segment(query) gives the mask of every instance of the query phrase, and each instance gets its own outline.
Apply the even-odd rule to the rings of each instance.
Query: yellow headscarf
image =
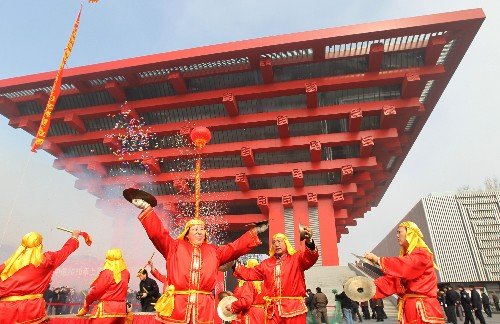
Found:
[[[190,228],[191,227],[195,225],[200,225],[205,226],[205,222],[202,219],[198,218],[194,218],[186,222],[183,232],[176,238],[179,239],[184,240],[184,239],[188,232]],[[205,242],[208,243],[208,233],[205,237]]]
[[[5,266],[3,270],[0,275],[0,279],[4,281],[15,273],[22,268],[32,263],[36,268],[42,263],[43,259],[43,251],[42,238],[41,234],[35,232],[31,232],[23,236],[21,244],[18,248],[5,262]]]
[[[406,227],[406,239],[409,244],[408,248],[406,249],[403,247],[400,248],[400,256],[407,254],[411,254],[415,248],[423,248],[428,251],[432,256],[433,254],[430,249],[426,244],[423,239],[423,235],[421,231],[417,225],[413,222],[409,221],[406,221],[399,224],[399,227]],[[433,262],[435,268],[438,269],[437,265]]]
[[[292,255],[296,253],[296,251],[291,245],[286,235],[282,233],[278,233],[274,235],[273,235],[272,239],[280,238],[284,240],[286,246],[287,252],[290,255]],[[271,242],[270,247],[269,254],[271,257],[274,256],[275,252],[272,244]]]
[[[122,251],[119,249],[111,249],[107,251],[106,256],[106,260],[104,265],[103,270],[109,270],[113,272],[113,276],[116,284],[118,284],[121,280],[121,272],[127,268],[122,256]]]
[[[259,264],[259,261],[256,259],[250,258],[246,261],[246,265],[244,265],[248,268],[253,268]],[[253,281],[254,286],[258,292],[259,294],[261,291],[261,287],[262,281]],[[246,282],[243,280],[238,280],[238,283],[239,287],[244,286],[242,285]]]

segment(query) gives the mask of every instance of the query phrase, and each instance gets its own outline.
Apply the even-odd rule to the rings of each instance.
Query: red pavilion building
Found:
[[[212,141],[203,151],[202,204],[214,200],[227,202],[228,211],[224,218],[233,233],[241,232],[247,223],[269,219],[270,233],[285,232],[298,245],[298,223],[312,226],[320,252],[320,265],[338,265],[337,244],[355,222],[380,201],[440,97],[485,18],[482,9],[469,10],[268,37],[189,49],[67,69],[64,73],[62,91],[53,114],[50,132],[43,148],[55,157],[54,167],[77,176],[75,187],[97,196],[97,206],[107,212],[119,208],[123,188],[133,186],[150,191],[158,198],[160,211],[175,212],[180,196],[191,201],[192,164],[182,162],[193,158],[198,152],[178,145],[178,137],[187,136],[194,126],[207,126],[212,132]],[[9,125],[35,135],[56,73],[47,72],[33,75],[0,80],[0,113],[9,119]],[[118,118],[126,111],[129,117],[141,118],[150,132],[155,134],[157,143],[146,152],[138,151],[119,156],[115,153],[122,145],[119,139],[124,130],[115,128]]]

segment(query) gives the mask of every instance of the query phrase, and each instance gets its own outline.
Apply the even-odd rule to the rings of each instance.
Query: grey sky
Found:
[[[421,197],[431,192],[453,191],[463,184],[479,187],[486,177],[499,175],[500,152],[498,142],[500,131],[497,125],[500,115],[496,102],[496,81],[500,71],[497,61],[500,56],[498,33],[500,26],[500,3],[496,1],[332,1],[212,1],[208,0],[160,1],[102,0],[94,6],[85,2],[78,37],[67,67],[72,67],[237,40],[426,14],[482,7],[486,14],[486,20],[432,114],[378,207],[367,213],[340,243],[340,257],[343,264],[351,260],[350,252],[361,253],[375,246]],[[24,233],[35,229],[45,235],[45,249],[57,249],[69,235],[53,229],[57,226],[87,230],[95,237],[95,244],[91,249],[83,245],[76,253],[79,265],[92,256],[93,263],[100,265],[106,249],[115,246],[122,247],[130,267],[134,269],[147,259],[153,249],[136,218],[137,210],[131,207],[129,213],[123,216],[123,229],[118,233],[115,221],[95,208],[95,197],[74,187],[75,177],[52,167],[53,157],[42,151],[36,154],[30,152],[30,137],[24,131],[11,128],[6,118],[0,116],[0,175],[3,186],[0,202],[0,262],[10,255]],[[58,66],[80,2],[71,0],[45,1],[0,1],[0,79],[55,70]],[[162,260],[158,254],[154,259],[158,263]]]

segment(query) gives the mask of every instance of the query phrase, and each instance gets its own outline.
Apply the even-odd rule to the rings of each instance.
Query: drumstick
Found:
[[[60,227],[58,227],[56,228],[62,231],[68,232],[69,233],[73,233],[73,231],[71,230]]]

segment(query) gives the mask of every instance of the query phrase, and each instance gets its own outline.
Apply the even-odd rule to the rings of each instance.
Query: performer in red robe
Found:
[[[159,270],[153,265],[152,261],[148,261],[148,265],[150,266],[150,272],[154,278],[155,278],[161,282],[164,284],[163,291],[168,285],[168,277],[159,272]]]
[[[260,324],[264,323],[264,313],[265,303],[263,299],[263,295],[261,294],[262,288],[262,281],[246,281],[240,280],[238,289],[237,287],[234,292],[233,296],[239,299],[232,303],[227,305],[227,310],[234,314],[238,314],[238,322],[242,324]],[[248,259],[246,263],[246,268],[252,268],[259,264],[257,259]]]
[[[131,202],[143,210],[138,217],[152,242],[165,259],[169,285],[156,304],[157,320],[163,323],[213,323],[215,308],[214,298],[212,292],[215,286],[219,266],[236,259],[262,243],[257,235],[267,229],[267,224],[251,229],[238,239],[230,244],[219,246],[209,243],[204,221],[198,218],[193,218],[185,224],[184,230],[177,239],[172,238],[148,202],[142,199],[132,198]]]
[[[92,322],[103,324],[120,324],[125,323],[125,319],[127,315],[126,302],[127,289],[130,278],[130,274],[123,259],[121,249],[111,249],[107,251],[105,264],[98,276],[91,285],[88,294],[85,299],[83,306],[78,313],[78,317],[87,314],[89,306],[95,301],[99,301],[92,309],[90,317]]]
[[[40,323],[47,320],[47,316],[45,310],[45,302],[43,298],[44,291],[48,289],[50,283],[54,272],[68,257],[72,253],[79,247],[78,239],[80,231],[74,230],[71,237],[59,251],[43,253],[42,237],[39,233],[31,232],[25,235],[19,248],[4,263],[0,265],[0,323]]]
[[[270,257],[254,268],[236,267],[233,274],[238,278],[244,280],[259,281],[263,280],[263,288],[262,292],[263,298],[266,303],[266,323],[306,323],[306,318],[307,308],[305,302],[306,289],[304,272],[315,264],[319,256],[313,240],[311,238],[311,230],[305,226],[306,236],[306,248],[302,251],[296,251],[291,245],[288,239],[284,234],[280,233],[275,234],[272,239],[272,244],[270,248]]]
[[[398,320],[402,323],[444,323],[444,318],[441,306],[437,298],[437,278],[435,270],[436,266],[433,261],[433,254],[423,240],[423,235],[415,223],[407,221],[400,224],[398,228],[397,237],[400,248],[400,257],[379,257],[370,252],[364,254],[367,259],[381,266],[381,270],[385,275],[375,280],[376,290],[375,299],[383,298],[395,294],[399,295],[398,310]]]

